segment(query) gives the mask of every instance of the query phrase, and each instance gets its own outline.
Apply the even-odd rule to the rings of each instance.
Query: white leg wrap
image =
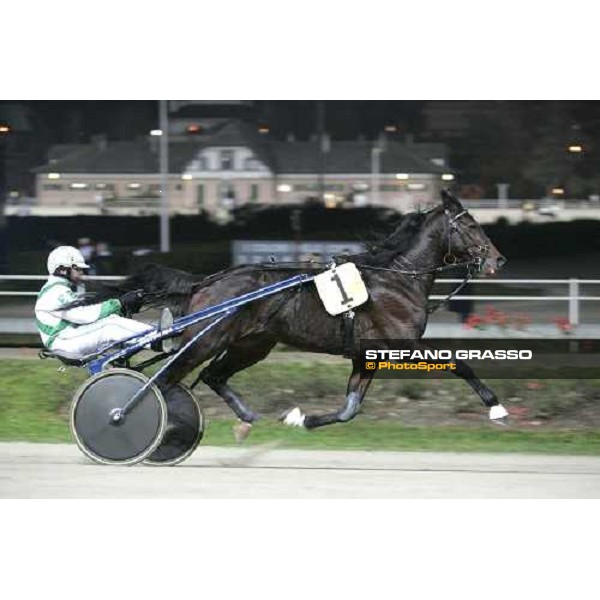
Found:
[[[286,425],[300,427],[304,426],[305,414],[304,416],[298,406],[288,413],[283,421]]]
[[[497,404],[499,405],[491,406],[489,416],[490,420],[495,420],[502,419],[508,416],[509,413],[507,411],[501,404]]]

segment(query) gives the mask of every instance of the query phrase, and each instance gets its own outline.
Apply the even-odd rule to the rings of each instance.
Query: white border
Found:
[[[211,598],[345,598],[503,598],[581,598],[596,593],[596,553],[590,545],[597,537],[598,503],[594,501],[527,502],[383,501],[262,501],[132,502],[106,501],[4,501],[0,504],[4,598],[143,598],[205,596]],[[177,2],[145,5],[107,0],[100,6],[57,0],[51,3],[19,3],[3,7],[1,50],[3,99],[90,99],[225,98],[292,99],[534,99],[597,98],[597,23],[592,3],[574,0],[566,4],[508,0],[493,2],[431,0],[425,3],[304,2],[300,5],[232,1],[215,6]]]
[[[178,0],[142,8],[138,3],[109,0],[83,11],[81,4],[70,0],[56,0],[52,3],[14,4],[4,7],[0,50],[6,59],[2,65],[2,93],[6,99],[148,99],[169,98],[344,99],[571,99],[599,97],[596,78],[597,22],[590,1],[572,0],[568,3],[510,0],[483,2],[472,0],[431,0],[427,3],[345,2],[304,1],[301,5],[277,4],[260,0],[249,3],[235,0],[217,5],[195,4]]]
[[[168,501],[2,502],[3,540],[2,546],[3,596],[9,598],[105,599],[110,598],[172,598],[185,597],[278,599],[337,598],[349,599],[424,598],[496,599],[517,598],[587,598],[596,594],[596,554],[586,543],[597,535],[597,501],[345,501]]]

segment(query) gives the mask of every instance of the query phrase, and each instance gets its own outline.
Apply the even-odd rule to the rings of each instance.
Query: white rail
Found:
[[[0,281],[44,281],[49,277],[42,275],[0,275]],[[5,296],[14,296],[33,297],[37,296],[38,292],[11,290],[7,290],[5,291],[0,291],[0,297]],[[126,278],[123,276],[90,276],[85,278],[86,280],[95,281],[119,281]]]
[[[570,325],[579,325],[579,303],[583,301],[600,301],[600,296],[580,295],[580,287],[586,285],[600,285],[600,279],[580,279],[576,278],[562,279],[496,279],[491,278],[474,280],[469,283],[484,284],[525,285],[568,285],[568,295],[482,295],[455,295],[452,300],[491,301],[495,302],[514,301],[551,301],[568,302],[568,313]],[[0,275],[0,281],[44,281],[48,277],[43,275]],[[37,292],[27,291],[9,290],[11,291],[0,291],[0,296],[13,296],[32,297],[37,296]],[[92,281],[118,281],[123,280],[125,276],[90,276],[85,279]],[[440,279],[435,282],[440,285],[461,283],[462,279]],[[436,300],[441,300],[447,296],[435,294],[429,298]]]

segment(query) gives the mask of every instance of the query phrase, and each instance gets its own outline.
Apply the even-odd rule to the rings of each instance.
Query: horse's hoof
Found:
[[[247,422],[240,421],[238,424],[233,427],[233,432],[236,443],[241,444],[248,436],[252,428],[252,424]]]
[[[507,426],[508,424],[507,418],[509,414],[505,408],[500,404],[490,407],[489,419],[495,424],[503,426]]]
[[[285,424],[289,426],[302,427],[304,426],[305,415],[303,415],[299,407],[295,407],[286,414],[284,414],[280,420]]]

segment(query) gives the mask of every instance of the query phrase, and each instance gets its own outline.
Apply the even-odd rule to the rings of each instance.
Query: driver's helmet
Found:
[[[50,275],[54,274],[57,268],[62,267],[70,268],[74,266],[83,269],[89,269],[90,267],[85,262],[83,255],[77,248],[70,246],[60,246],[55,249],[49,254],[47,262],[47,268]]]

